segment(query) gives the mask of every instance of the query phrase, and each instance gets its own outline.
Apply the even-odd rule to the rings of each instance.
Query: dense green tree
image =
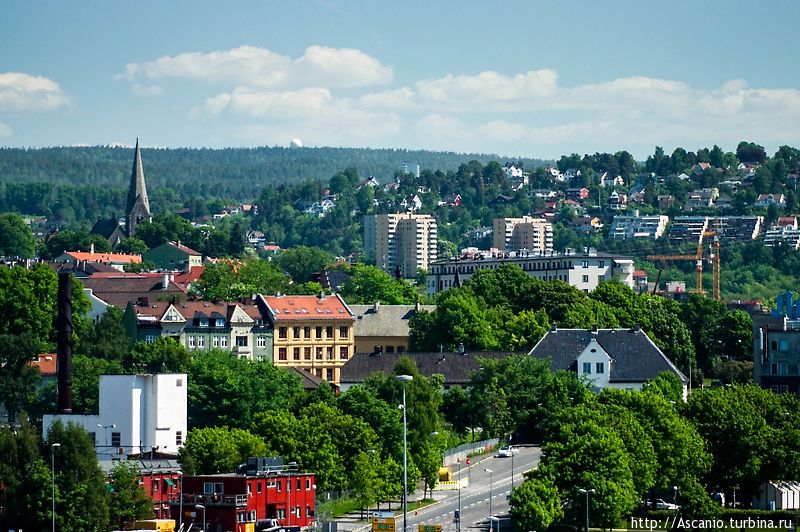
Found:
[[[116,247],[116,251],[120,253],[142,255],[147,252],[149,248],[143,240],[137,237],[128,237],[120,242]]]
[[[254,294],[274,294],[279,292],[286,293],[289,287],[289,279],[272,262],[258,259],[251,259],[240,263],[225,261],[220,261],[215,264],[206,265],[202,275],[197,282],[193,284],[192,289],[199,297],[205,300],[219,299],[225,301],[231,301],[250,297]]]
[[[289,275],[293,282],[298,283],[305,283],[314,279],[314,274],[319,275],[325,267],[331,265],[334,261],[333,255],[319,248],[304,246],[295,246],[279,253],[275,258],[277,265],[285,272]]]
[[[517,488],[512,491],[509,500],[511,518],[518,530],[546,530],[554,523],[561,519],[564,514],[558,488],[551,477],[541,474],[537,470],[528,474],[524,482]]]
[[[124,311],[114,306],[109,306],[99,319],[91,324],[77,339],[74,349],[76,354],[84,354],[90,357],[121,361],[128,353],[132,346],[132,340],[126,333],[122,321]]]
[[[269,451],[263,439],[243,429],[231,429],[223,426],[217,427],[197,428],[190,430],[185,443],[179,452],[179,460],[184,473],[188,475],[203,475],[234,472],[237,466],[245,462],[247,457],[258,456],[267,456]]]
[[[15,213],[0,213],[0,256],[11,257],[18,257],[24,259],[28,259],[33,258],[36,250],[36,243],[31,230],[22,217]]]
[[[90,414],[95,414],[99,412],[99,381],[101,375],[127,374],[120,360],[109,360],[82,355],[74,355],[73,360],[73,382],[72,386],[74,411]]]
[[[355,457],[352,473],[352,481],[351,485],[354,495],[360,506],[362,520],[365,507],[369,507],[372,502],[376,501],[379,495],[381,480],[378,459],[375,452],[367,451],[361,452]]]
[[[23,417],[17,429],[7,425],[0,428],[0,475],[3,485],[3,492],[0,496],[0,527],[11,530],[46,530],[51,524],[51,474],[49,465],[41,455],[41,438],[36,428]]]
[[[54,234],[47,239],[41,252],[42,257],[48,259],[54,259],[67,251],[79,251],[88,252],[93,245],[96,253],[106,253],[111,252],[111,247],[107,239],[100,235],[92,235],[85,231],[71,230],[64,230]]]
[[[64,531],[91,531],[104,532],[108,530],[109,518],[109,492],[106,488],[105,476],[97,461],[94,445],[86,431],[77,425],[69,423],[65,426],[58,420],[48,428],[44,448],[48,449],[56,442],[61,446],[55,450],[55,464],[57,492],[56,502],[57,528]]]
[[[140,473],[137,467],[131,462],[117,462],[109,474],[108,487],[110,494],[108,503],[110,520],[115,529],[125,530],[133,527],[136,521],[151,518],[153,513],[153,499],[146,494],[140,480]]]
[[[379,398],[375,389],[361,385],[356,385],[338,396],[337,405],[343,413],[362,420],[381,436],[382,441],[381,446],[384,456],[391,456],[400,459],[402,451],[402,415],[395,406]]]
[[[419,296],[413,286],[402,280],[397,279],[376,267],[362,264],[355,264],[348,269],[350,277],[341,288],[340,292],[343,298],[350,304],[368,304],[379,303],[395,305],[404,304],[414,304],[419,300]]]
[[[122,362],[124,367],[131,373],[182,373],[187,371],[191,362],[191,357],[185,346],[173,338],[162,336],[151,343],[143,342],[138,342],[130,352],[124,356]]]

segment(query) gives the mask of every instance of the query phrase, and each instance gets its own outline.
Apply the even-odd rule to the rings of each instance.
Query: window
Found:
[[[587,275],[583,275],[582,278],[582,282],[587,283],[589,282],[589,276]]]
[[[191,335],[189,336],[188,337],[188,347],[190,348],[194,348],[195,346],[195,336]]]
[[[771,374],[773,375],[777,375],[778,373],[778,363],[772,363],[771,366]]]
[[[596,373],[601,374],[605,373],[604,372],[604,363],[602,362],[597,362],[596,365]]]
[[[309,339],[311,338],[311,327],[307,326],[303,328],[303,334],[304,338]]]
[[[205,346],[205,337],[203,336],[198,336],[197,339],[197,347],[200,348],[204,348]]]
[[[258,336],[257,337],[257,347],[262,348],[266,347],[266,336],[264,335],[260,335]]]
[[[114,447],[119,447],[121,443],[121,433],[119,432],[112,432],[111,437],[111,445]]]
[[[307,490],[309,490],[311,489],[311,485],[310,478],[306,478],[305,481],[306,485],[305,489]]]
[[[779,351],[785,352],[788,351],[788,340],[786,339],[780,339],[779,342]]]
[[[293,360],[300,360],[300,347],[294,347],[293,350]]]
[[[315,372],[317,376],[317,377],[322,378],[322,370],[321,368],[317,368]]]
[[[214,348],[218,348],[219,347],[219,343],[220,337],[215,335],[212,340],[212,344]]]
[[[220,347],[225,348],[229,347],[228,346],[228,338],[227,336],[224,336],[220,337]]]
[[[603,268],[605,267],[604,262],[603,260],[602,260],[598,262],[598,266],[599,268]]]
[[[293,338],[300,338],[300,327],[296,326],[294,327],[293,328]]]
[[[176,440],[176,445],[178,446],[182,445],[183,442],[182,437],[182,431],[176,431],[176,437],[175,442]]]
[[[333,332],[333,328],[332,326],[328,326],[327,328],[326,326],[326,336],[328,339],[332,339],[334,336]]]
[[[343,339],[348,338],[349,331],[348,327],[344,326],[340,326],[339,329],[339,337]]]
[[[221,318],[217,318],[216,321],[216,327],[220,328],[225,326],[225,320]]]
[[[213,488],[213,482],[204,482],[204,489],[203,493],[206,495],[210,495],[214,493]]]
[[[214,484],[214,493],[217,494],[222,494],[224,491],[224,487],[223,483],[219,482],[215,483]]]
[[[277,511],[277,519],[281,520],[286,518],[286,513],[284,508],[278,508]]]
[[[283,326],[281,327],[279,327],[279,338],[282,339],[286,339],[288,335],[287,334],[287,327]]]
[[[397,353],[401,353],[404,352],[404,346],[400,345],[402,346],[397,346],[396,351]]]
[[[302,486],[302,480],[299,478],[297,478],[296,481],[296,490],[299,491],[301,490]]]
[[[344,360],[348,359],[349,355],[349,348],[345,346],[341,347],[340,348],[340,359]]]
[[[158,487],[159,485],[159,479],[157,478],[153,478],[152,481],[151,487],[151,491],[154,493],[158,493],[159,489]]]
[[[145,342],[149,344],[154,342],[155,340],[155,335],[146,335],[145,338]]]
[[[257,484],[257,493],[262,493],[262,484],[263,483],[259,482]]]
[[[318,360],[322,360],[323,358],[323,348],[321,347],[317,347],[316,350],[316,359]]]
[[[199,321],[199,326],[202,327],[208,327],[209,325],[209,320],[206,318],[200,318]]]
[[[588,268],[589,266],[589,261],[585,260],[583,261],[582,262],[582,267],[584,268]]]
[[[333,382],[334,380],[334,371],[332,368],[328,368],[326,371],[326,380],[329,382]]]
[[[240,336],[236,336],[236,346],[239,347],[247,347],[248,345],[248,338],[245,334]]]
[[[315,336],[317,339],[321,339],[322,337],[322,332],[323,328],[320,326],[319,326],[315,328]]]
[[[311,360],[311,347],[305,347],[304,350],[304,359],[307,360]]]
[[[334,350],[333,346],[328,346],[327,349],[327,359],[329,360],[333,360],[333,356]]]
[[[285,347],[280,347],[278,350],[278,359],[283,361],[287,360],[287,348]]]
[[[591,372],[591,363],[589,362],[584,362],[583,365],[583,373],[586,374],[590,374]]]
[[[278,480],[276,484],[277,490],[277,492],[282,492],[282,488],[283,484],[281,480]]]
[[[770,344],[770,348],[772,351],[776,351],[778,345],[776,340],[771,340]]]
[[[311,512],[311,508],[308,504],[306,507],[306,517],[311,517],[312,513]]]
[[[95,446],[97,445],[96,438],[96,433],[94,432],[90,432],[89,434],[93,445]]]
[[[385,352],[388,353],[394,353],[395,349],[394,350],[394,346],[387,345],[386,347],[385,345]]]

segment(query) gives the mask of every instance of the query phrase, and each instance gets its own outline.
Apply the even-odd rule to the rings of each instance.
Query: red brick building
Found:
[[[282,526],[308,528],[315,520],[315,502],[316,488],[314,474],[289,470],[285,466],[265,467],[249,468],[242,473],[195,476],[184,476],[183,481],[183,522],[202,526],[203,510],[199,505],[205,508],[205,518],[208,530],[214,532],[252,532],[257,522],[269,519],[277,519]],[[171,501],[171,517],[180,523],[181,503],[179,495]]]

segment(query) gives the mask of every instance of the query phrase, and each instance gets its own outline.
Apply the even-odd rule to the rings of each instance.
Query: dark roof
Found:
[[[300,378],[302,382],[304,389],[309,390],[314,390],[318,388],[324,381],[323,379],[315,375],[304,369],[298,367],[290,366],[286,368],[286,369],[297,374]]]
[[[443,374],[445,385],[464,385],[468,383],[472,373],[480,368],[479,358],[503,358],[514,355],[526,355],[522,352],[430,352],[426,353],[359,353],[355,355],[342,366],[340,384],[360,384],[370,375],[378,372],[390,375],[401,358],[407,357],[415,361],[419,372],[427,378],[434,374]]]
[[[356,337],[387,337],[391,336],[408,338],[409,333],[408,322],[417,312],[416,305],[390,305],[374,304],[372,305],[348,305],[356,318],[354,325],[354,333]],[[436,305],[421,305],[419,310],[432,311],[436,309]]]
[[[538,358],[550,358],[552,362],[551,366],[553,370],[566,370],[577,371],[577,359],[593,338],[611,358],[609,382],[643,382],[654,378],[659,374],[666,371],[675,373],[683,381],[687,380],[684,375],[639,328],[633,329],[601,329],[594,331],[583,329],[558,329],[549,331],[529,353]]]
[[[120,225],[116,219],[111,218],[109,219],[101,219],[97,221],[91,230],[90,234],[100,235],[108,239],[112,236],[115,231],[120,230]]]
[[[92,288],[93,295],[104,301],[121,309],[125,309],[129,301],[135,302],[141,297],[146,297],[152,300],[161,299],[170,299],[176,296],[185,296],[185,292],[172,282],[168,283],[167,289],[163,291],[163,275],[157,276],[117,273],[114,277],[102,277],[95,275],[81,280],[85,288]]]

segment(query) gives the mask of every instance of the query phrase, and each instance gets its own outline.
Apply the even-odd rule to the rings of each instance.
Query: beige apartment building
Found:
[[[273,328],[273,365],[280,367],[292,367],[302,369],[333,384],[339,385],[341,368],[354,353],[354,316],[346,304],[339,295],[324,296],[289,295],[264,296],[259,294],[258,299],[259,306],[264,308],[264,315]]]
[[[392,275],[399,271],[403,277],[410,278],[415,276],[420,269],[427,270],[430,263],[437,259],[438,234],[436,221],[434,216],[410,213],[370,215],[364,217],[364,244],[366,254],[375,258],[376,266]]]
[[[493,220],[493,247],[501,251],[515,251],[519,250],[540,251],[551,251],[553,247],[553,225],[543,219],[524,216],[520,218],[497,218]]]

